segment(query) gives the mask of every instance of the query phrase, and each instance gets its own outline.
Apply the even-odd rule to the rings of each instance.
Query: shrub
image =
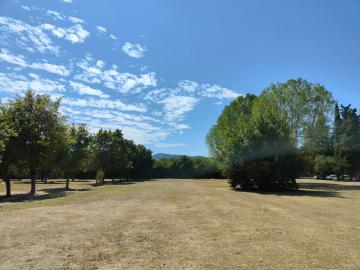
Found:
[[[104,177],[105,175],[103,170],[98,170],[96,174],[96,185],[103,185],[104,183]]]

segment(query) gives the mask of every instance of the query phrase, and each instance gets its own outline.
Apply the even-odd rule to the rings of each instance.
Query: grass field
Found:
[[[174,180],[168,179],[93,187],[91,180],[71,183],[72,191],[64,193],[63,184],[38,184],[38,199],[31,201],[21,201],[21,197],[12,202],[0,202],[0,269],[303,269],[360,269],[360,183],[344,183],[309,180],[299,180],[301,190],[293,193],[263,194],[230,191],[225,180]],[[18,183],[13,186],[15,193],[28,191],[30,185]],[[5,189],[1,183],[1,193]]]

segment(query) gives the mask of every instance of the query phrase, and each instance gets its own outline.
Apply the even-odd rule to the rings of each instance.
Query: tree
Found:
[[[35,195],[36,175],[42,164],[47,158],[47,154],[56,143],[59,138],[59,134],[63,134],[65,127],[65,119],[59,112],[60,99],[52,101],[49,95],[36,95],[31,91],[27,91],[23,97],[18,97],[9,104],[9,116],[14,126],[14,130],[17,135],[15,139],[16,149],[19,159],[28,167],[31,180],[31,187],[30,194]]]
[[[222,169],[219,162],[214,159],[206,157],[194,157],[183,156],[179,157],[167,158],[162,158],[155,161],[154,165],[153,172],[154,177],[159,178],[195,178],[199,179],[208,178],[224,178],[223,176]]]
[[[91,137],[84,123],[79,125],[73,125],[69,128],[64,155],[63,162],[63,169],[65,173],[66,183],[65,189],[69,189],[69,177],[74,179],[76,171],[81,171],[85,169],[89,154],[89,149],[91,141]]]
[[[315,123],[307,128],[304,133],[304,150],[308,153],[312,155],[320,154],[321,155],[333,155],[333,142],[332,137],[330,132],[330,128],[324,115],[320,114],[315,121]]]
[[[336,133],[335,155],[339,158],[345,159],[348,165],[348,171],[351,176],[355,176],[360,173],[360,117],[357,113],[357,109],[351,108],[351,104],[347,106],[341,106],[341,110],[339,122]]]
[[[326,179],[327,175],[328,175],[334,172],[334,169],[336,165],[336,161],[334,157],[332,156],[317,155],[314,160],[314,171],[316,175],[319,179]]]
[[[223,113],[219,117],[215,125],[210,130],[206,138],[206,142],[209,148],[210,155],[223,162],[225,162],[229,155],[228,155],[236,142],[241,141],[247,136],[251,127],[250,119],[254,105],[257,100],[256,96],[248,93],[247,95],[239,97],[230,104],[224,108]],[[244,146],[247,142],[243,140]]]
[[[334,104],[334,100],[331,93],[325,89],[325,87],[319,84],[314,84],[302,79],[298,79],[296,80],[289,80],[285,83],[281,83],[273,84],[264,90],[271,98],[271,102],[275,102],[281,111],[286,114],[289,127],[295,138],[298,146],[304,146],[305,134],[309,129],[318,128],[320,123],[326,126],[331,126]],[[314,133],[311,130],[310,133]]]
[[[337,103],[335,103],[334,120],[333,138],[333,145],[335,148],[335,145],[339,143],[340,130],[341,124],[341,120],[340,111],[339,107]]]
[[[154,162],[152,158],[152,152],[144,147],[143,145],[136,145],[131,140],[128,144],[128,158],[131,162],[131,170],[130,177],[134,178],[138,178],[142,179],[150,177],[151,173],[152,173],[153,165]]]
[[[123,178],[129,165],[129,161],[126,152],[126,147],[124,138],[121,131],[117,129],[118,130],[112,131],[108,130],[101,130],[95,135],[92,147],[93,163],[97,171],[101,170],[105,176],[109,176],[113,178],[117,177],[119,178]]]
[[[11,197],[11,183],[9,173],[10,164],[14,163],[14,154],[13,147],[14,147],[12,138],[16,135],[13,130],[11,122],[9,118],[8,109],[0,103],[0,164],[1,174],[2,178],[5,183],[6,187],[6,197]]]
[[[171,167],[171,169],[175,174],[178,178],[191,178],[194,174],[194,167],[192,159],[191,159],[187,156],[184,155],[179,158],[175,159]]]
[[[288,125],[285,112],[281,110],[278,103],[273,102],[271,94],[265,92],[258,98],[253,95],[247,95],[239,98],[226,107],[215,125],[207,136],[207,140],[211,153],[225,164],[225,170],[232,188],[257,189],[286,189],[296,187],[295,178],[297,174],[297,169],[295,165],[295,142],[291,135],[290,129]]]

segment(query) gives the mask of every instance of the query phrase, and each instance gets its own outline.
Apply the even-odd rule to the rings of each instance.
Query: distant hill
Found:
[[[152,156],[154,160],[158,160],[162,158],[174,158],[184,156],[182,155],[174,154],[158,153],[157,154],[153,154],[153,156]],[[202,157],[200,156],[188,156],[191,157]]]

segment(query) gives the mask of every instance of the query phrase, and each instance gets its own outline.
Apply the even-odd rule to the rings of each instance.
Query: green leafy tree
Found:
[[[114,178],[116,177],[121,179],[121,178],[125,177],[126,172],[129,165],[129,162],[126,151],[126,143],[120,130],[111,131],[109,130],[101,130],[95,135],[92,147],[93,161],[94,165],[97,170],[101,170],[105,176]]]
[[[273,84],[264,90],[271,99],[271,102],[275,102],[281,111],[286,114],[289,127],[296,141],[298,146],[304,146],[305,134],[307,132],[313,135],[316,132],[311,129],[319,129],[319,125],[331,126],[334,104],[334,100],[331,93],[325,89],[325,87],[319,84],[314,84],[302,79],[298,79],[296,80],[289,80],[285,83],[281,83]],[[321,146],[324,142],[319,142]]]
[[[225,107],[223,112],[220,116],[216,123],[210,130],[206,138],[206,142],[209,148],[210,155],[223,162],[229,157],[229,153],[233,150],[235,143],[242,142],[242,145],[237,144],[239,148],[238,151],[242,151],[247,145],[249,141],[244,141],[252,127],[251,118],[253,107],[258,98],[254,95],[248,94],[247,95],[239,97],[229,105]]]
[[[232,188],[240,187],[246,189],[286,189],[296,187],[295,179],[297,174],[295,151],[295,141],[291,135],[285,112],[281,110],[278,103],[273,101],[272,93],[265,92],[258,98],[252,95],[247,95],[239,98],[226,107],[215,125],[207,136],[207,140],[211,153],[225,164],[225,170]]]
[[[306,129],[304,135],[304,150],[311,155],[321,154],[324,155],[333,155],[333,139],[330,130],[330,128],[324,115],[319,115],[314,124]]]
[[[315,157],[314,164],[314,169],[315,173],[319,179],[326,179],[327,175],[334,173],[334,169],[336,165],[336,161],[335,157],[332,156],[318,155]]]
[[[31,187],[30,194],[35,194],[36,180],[37,173],[43,163],[47,158],[47,155],[56,144],[59,138],[59,134],[63,134],[65,127],[65,119],[59,112],[60,99],[52,101],[49,95],[39,95],[35,94],[31,91],[27,91],[23,97],[18,97],[9,104],[9,116],[14,127],[14,130],[17,135],[14,139],[15,140],[17,155],[20,161],[24,163],[28,168],[31,180]]]
[[[152,172],[154,162],[152,158],[152,152],[144,147],[143,145],[136,145],[131,140],[128,146],[128,158],[131,162],[131,170],[130,177],[142,179],[150,177]]]
[[[0,164],[1,176],[6,186],[6,197],[11,197],[11,182],[9,172],[11,165],[15,163],[14,141],[13,139],[16,135],[13,129],[12,124],[10,120],[7,108],[0,103]]]
[[[67,136],[66,145],[64,149],[63,164],[63,169],[65,173],[66,183],[65,189],[69,189],[69,180],[70,178],[74,179],[77,172],[86,170],[87,163],[89,156],[90,151],[91,137],[85,125],[81,124],[79,125],[72,125],[69,129]]]
[[[350,106],[342,106],[340,115],[341,117],[339,125],[337,129],[335,149],[335,153],[337,157],[345,159],[348,165],[347,170],[351,176],[355,176],[360,174],[360,117],[357,112],[357,109],[353,108],[349,105]]]

